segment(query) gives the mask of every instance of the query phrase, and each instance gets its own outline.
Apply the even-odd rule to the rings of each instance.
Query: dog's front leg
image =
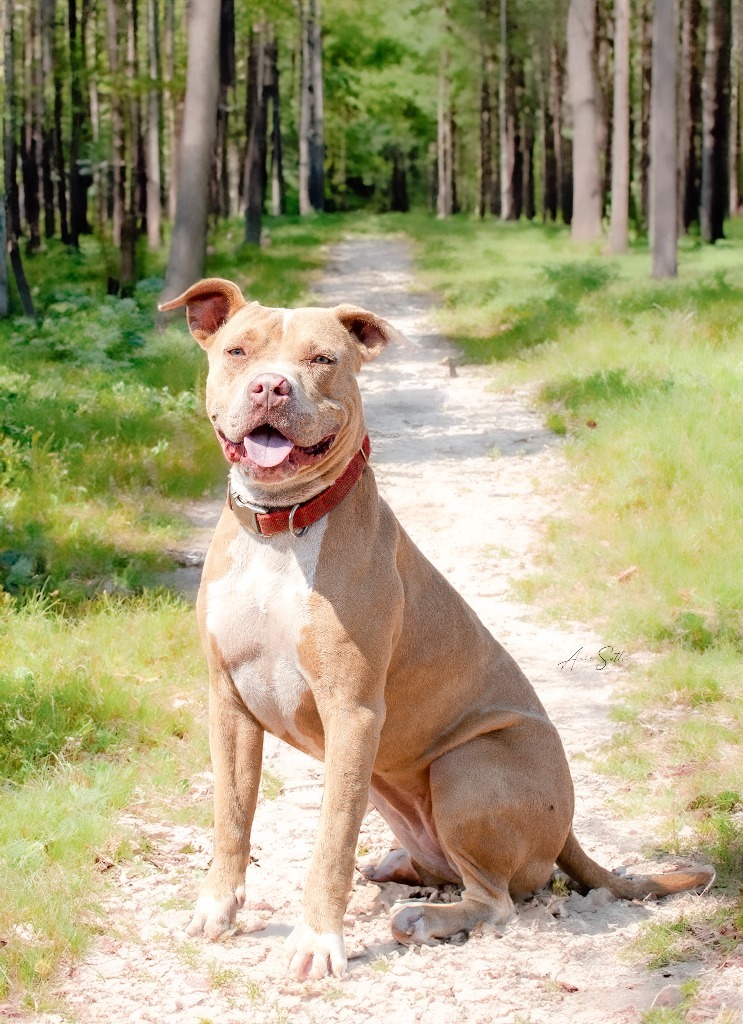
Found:
[[[189,935],[204,934],[214,941],[234,927],[237,911],[245,902],[245,874],[250,854],[250,833],[260,785],[263,741],[263,729],[242,704],[229,677],[222,670],[212,674],[209,702],[209,740],[214,779],[214,857],[198,899],[192,921],[187,931]]]
[[[369,786],[380,734],[382,715],[367,708],[344,703],[327,713],[319,706],[325,732],[325,785],[318,831],[303,902],[303,917],[287,940],[291,960],[290,971],[299,978],[321,978],[330,973],[338,977],[345,973],[347,964],[343,936],[343,919],[351,889],[359,829],[367,807]]]

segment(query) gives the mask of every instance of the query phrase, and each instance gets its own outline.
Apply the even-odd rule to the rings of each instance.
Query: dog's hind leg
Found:
[[[537,721],[481,736],[441,756],[431,765],[430,776],[433,815],[438,836],[449,861],[459,872],[465,887],[461,902],[449,904],[406,903],[393,915],[392,930],[398,941],[428,943],[462,932],[469,932],[479,923],[497,925],[506,921],[513,911],[511,896],[534,892],[546,884],[570,827],[573,806],[572,788],[560,741],[554,729]]]

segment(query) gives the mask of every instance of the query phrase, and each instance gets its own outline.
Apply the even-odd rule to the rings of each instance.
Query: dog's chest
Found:
[[[270,731],[279,736],[289,735],[304,748],[312,738],[302,736],[297,724],[298,712],[303,700],[310,699],[309,688],[300,664],[299,651],[302,631],[310,622],[310,599],[326,521],[322,519],[299,538],[281,534],[269,539],[256,538],[243,528],[228,547],[230,567],[224,576],[208,584],[206,594],[206,628],[214,636],[222,657],[244,702],[253,715]]]

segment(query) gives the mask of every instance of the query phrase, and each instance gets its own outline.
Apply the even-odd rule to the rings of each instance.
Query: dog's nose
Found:
[[[289,398],[292,392],[292,385],[286,378],[278,374],[265,373],[257,376],[250,382],[249,387],[250,398],[255,405],[271,408]]]

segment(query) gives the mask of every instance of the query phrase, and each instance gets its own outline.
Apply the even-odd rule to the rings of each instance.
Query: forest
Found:
[[[381,482],[396,470],[438,540],[443,571],[457,559],[438,523],[455,525],[493,605],[515,600],[527,647],[545,622],[550,637],[537,668],[565,684],[560,713],[583,712],[596,687],[561,676],[558,664],[595,633],[631,662],[585,754],[580,743],[578,782],[593,778],[602,816],[634,851],[714,864],[718,885],[698,903],[630,907],[645,923],[593,933],[592,942],[618,969],[571,985],[579,964],[569,924],[549,914],[551,935],[534,930],[536,968],[491,981],[495,994],[554,1000],[553,1019],[591,1020],[630,959],[641,990],[663,990],[671,971],[688,978],[675,1009],[642,1008],[627,1020],[730,1023],[717,986],[728,983],[739,1007],[743,858],[743,459],[743,0],[128,0],[1,0],[3,137],[0,229],[0,1019],[31,1013],[35,1022],[97,1019],[76,989],[86,956],[138,932],[127,909],[119,923],[109,901],[174,867],[179,888],[149,907],[157,922],[183,918],[193,901],[209,825],[206,675],[191,597],[175,581],[200,572],[204,507],[224,503],[224,462],[203,409],[205,361],[180,315],[158,315],[157,306],[205,275],[228,278],[262,304],[289,307],[320,301],[322,277],[350,286],[359,258],[338,272],[337,247],[379,243],[410,261],[409,276],[371,293],[367,307],[393,319],[406,304],[431,305],[423,393],[445,407],[449,388],[521,403],[559,469],[558,480],[533,468],[526,445],[485,441],[499,414],[461,425],[501,495],[516,464],[524,482],[510,492],[517,512],[506,524],[472,499],[478,484],[469,468],[441,487],[435,416],[425,420],[427,467],[389,460],[371,430]],[[155,941],[155,963],[169,956],[178,1000],[184,971],[202,987],[192,998],[233,1000],[236,1014],[151,1019],[278,1022],[327,1018],[330,998],[356,1022],[388,987],[403,1008],[406,994],[386,955],[354,971],[374,984],[354,1002],[333,987],[307,1001],[315,1017],[284,1014],[282,989],[241,962],[224,966],[172,928]],[[472,947],[445,949],[456,959],[450,1020],[480,1020],[481,1003],[460,1001]],[[531,487],[540,515],[528,564],[511,551]],[[540,965],[556,932],[570,940],[567,989]],[[282,778],[267,771],[260,796],[283,821]],[[388,391],[399,420],[390,437],[409,432],[403,392]],[[438,513],[414,494],[423,476],[439,488]],[[236,938],[235,950],[262,940],[280,947],[278,930]],[[376,365],[394,374],[395,352]],[[472,521],[490,537],[478,547]],[[548,900],[573,899],[557,887]]]
[[[203,272],[207,225],[240,216],[246,244],[259,244],[263,214],[423,208],[443,219],[459,212],[506,221],[531,220],[569,224],[576,240],[607,238],[610,250],[622,253],[632,238],[650,237],[654,244],[654,274],[675,274],[675,237],[690,230],[711,243],[722,236],[724,217],[739,212],[741,181],[741,42],[743,6],[738,0],[377,0],[360,5],[344,0],[279,0],[268,5],[220,0],[4,0],[4,222],[9,260],[24,312],[35,313],[23,270],[24,259],[41,259],[52,238],[76,250],[90,237],[111,294],[127,295],[145,273],[142,252],[170,244],[166,292],[173,295]],[[0,278],[0,314],[10,308],[4,273]]]

